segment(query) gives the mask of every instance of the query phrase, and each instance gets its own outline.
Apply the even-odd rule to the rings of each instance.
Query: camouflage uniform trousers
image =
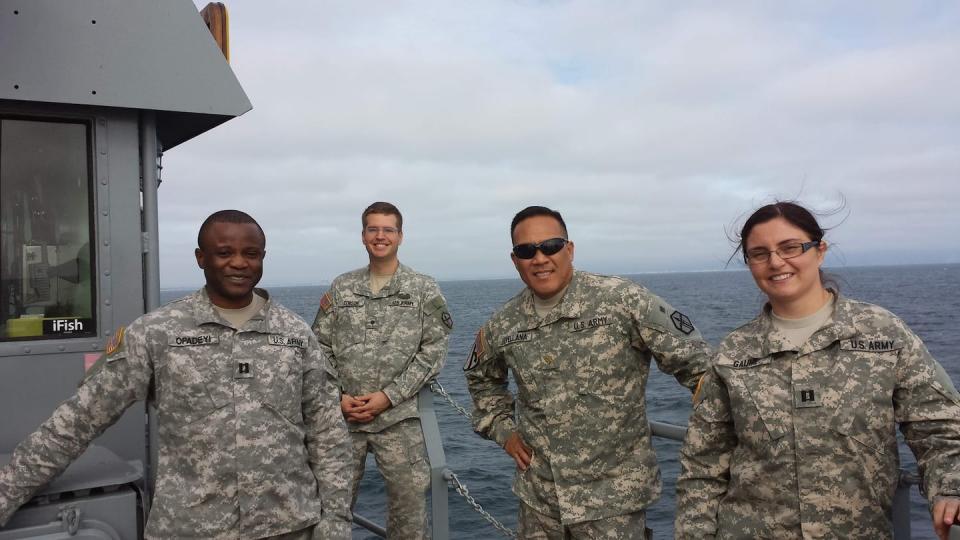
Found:
[[[363,475],[368,451],[373,453],[380,471],[384,478],[388,503],[387,538],[391,540],[429,539],[426,500],[426,494],[430,484],[430,472],[421,427],[418,419],[405,419],[377,433],[352,432],[354,468],[352,508],[356,503],[360,481]]]
[[[557,517],[540,513],[521,501],[518,524],[518,538],[525,540],[645,540],[653,537],[650,530],[646,528],[645,511],[642,510],[627,514],[564,526]]]
[[[300,530],[274,536],[267,537],[260,540],[315,540],[313,539],[321,540],[320,532],[314,525]]]

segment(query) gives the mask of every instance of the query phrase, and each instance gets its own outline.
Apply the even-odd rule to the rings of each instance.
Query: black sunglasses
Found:
[[[556,254],[568,244],[568,240],[563,238],[551,238],[538,243],[519,244],[512,247],[512,251],[515,256],[520,259],[531,259],[535,257],[537,250],[541,251],[544,255],[549,256]]]

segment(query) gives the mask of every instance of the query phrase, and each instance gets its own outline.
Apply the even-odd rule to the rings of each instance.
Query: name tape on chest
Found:
[[[180,347],[214,345],[219,344],[219,336],[205,334],[203,335],[180,335],[171,337],[168,342],[168,345]]]
[[[396,299],[391,301],[387,305],[390,307],[413,308],[417,305],[414,300],[400,299]]]
[[[874,339],[853,338],[841,341],[840,346],[841,350],[876,352],[889,352],[901,349],[902,345],[893,339]]]
[[[731,367],[739,369],[756,367],[769,364],[771,362],[771,358],[767,357],[763,357],[759,358],[753,358],[739,359],[731,361],[723,364]]]
[[[604,315],[600,316],[596,316],[575,321],[571,325],[570,332],[579,332],[585,330],[613,324],[613,317]]]
[[[267,336],[267,343],[274,346],[280,346],[302,348],[306,348],[306,339],[298,336],[287,336],[276,334],[271,334]]]
[[[502,347],[511,345],[517,343],[524,342],[528,342],[533,340],[534,336],[532,332],[518,332],[505,336],[501,339],[499,345]]]

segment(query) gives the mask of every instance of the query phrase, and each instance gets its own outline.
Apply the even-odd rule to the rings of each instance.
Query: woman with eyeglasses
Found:
[[[785,201],[758,208],[744,223],[738,245],[757,285],[769,300],[758,317],[728,335],[719,348],[715,363],[702,379],[680,457],[682,469],[677,485],[676,538],[840,538],[873,539],[891,538],[891,507],[899,470],[896,425],[917,459],[936,534],[945,540],[951,523],[960,522],[960,397],[950,379],[916,335],[899,318],[880,307],[846,298],[825,284],[821,268],[828,246],[816,218],[802,206]]]

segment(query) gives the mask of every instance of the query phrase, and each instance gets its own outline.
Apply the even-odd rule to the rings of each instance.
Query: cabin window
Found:
[[[93,336],[97,333],[95,317],[94,260],[91,249],[92,239],[91,127],[87,122],[42,120],[0,116],[0,341],[29,340]]]

